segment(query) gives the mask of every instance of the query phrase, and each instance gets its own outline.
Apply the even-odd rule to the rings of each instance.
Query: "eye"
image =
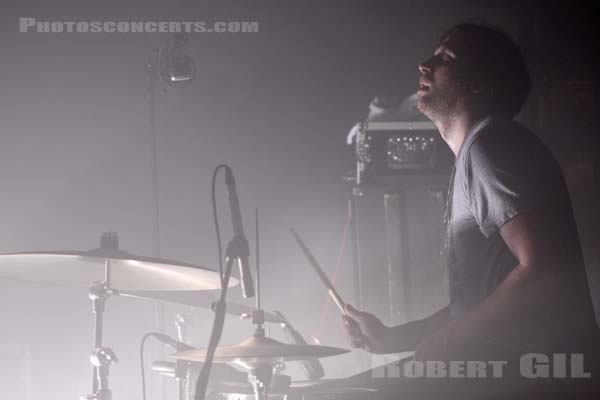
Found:
[[[441,57],[444,62],[446,63],[454,61],[454,58],[446,53],[441,53]]]
[[[453,62],[454,58],[450,55],[444,52],[438,52],[438,53],[434,55],[433,60],[435,60],[435,63],[439,65],[443,64],[447,64]]]

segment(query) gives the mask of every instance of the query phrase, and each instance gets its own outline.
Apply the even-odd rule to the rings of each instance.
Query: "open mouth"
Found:
[[[418,89],[420,91],[429,91],[430,87],[430,86],[427,82],[423,80],[419,80],[419,84]]]

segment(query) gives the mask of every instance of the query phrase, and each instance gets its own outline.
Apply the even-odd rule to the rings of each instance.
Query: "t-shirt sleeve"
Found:
[[[471,212],[485,237],[488,237],[501,229],[503,225],[520,214],[536,207],[540,203],[541,183],[537,178],[535,172],[536,166],[532,159],[532,154],[522,147],[506,148],[506,144],[498,140],[485,140],[488,138],[481,138],[472,143],[468,152],[466,166],[467,186],[469,194]]]

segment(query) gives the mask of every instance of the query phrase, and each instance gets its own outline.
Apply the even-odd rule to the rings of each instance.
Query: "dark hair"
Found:
[[[512,118],[520,111],[531,89],[531,79],[519,47],[511,37],[501,29],[481,21],[470,21],[458,24],[445,31],[440,39],[439,44],[452,37],[459,36],[465,45],[465,54],[463,58],[467,70],[465,76],[466,84],[470,86],[480,86],[483,90],[481,96],[493,112]]]

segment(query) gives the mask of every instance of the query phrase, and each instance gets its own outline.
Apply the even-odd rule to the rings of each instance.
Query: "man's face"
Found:
[[[441,118],[447,117],[458,111],[457,106],[461,97],[464,93],[458,77],[460,73],[460,60],[456,60],[459,56],[456,50],[460,48],[458,41],[451,36],[440,44],[435,51],[433,56],[420,64],[418,68],[421,73],[419,83],[417,108],[432,120],[435,121]]]

